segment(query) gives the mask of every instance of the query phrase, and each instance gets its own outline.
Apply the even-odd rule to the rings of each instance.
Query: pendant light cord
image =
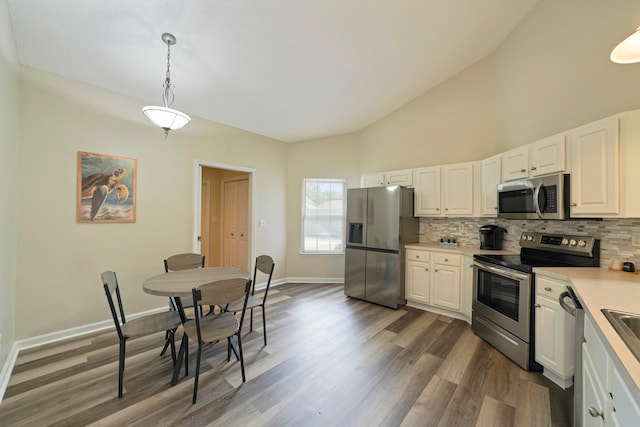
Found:
[[[173,103],[175,96],[173,92],[173,86],[170,81],[170,47],[171,43],[167,42],[167,63],[166,78],[164,84],[163,101],[165,107],[169,108],[172,103]]]

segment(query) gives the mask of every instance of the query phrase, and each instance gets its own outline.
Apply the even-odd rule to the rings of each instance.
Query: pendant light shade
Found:
[[[615,47],[611,53],[610,58],[614,63],[627,64],[640,62],[640,27],[635,32],[626,38]]]
[[[152,123],[168,132],[168,130],[175,130],[181,128],[190,122],[190,117],[182,112],[167,107],[157,106],[145,106],[142,110]]]
[[[181,128],[190,122],[190,118],[187,114],[169,107],[173,103],[175,96],[173,92],[173,86],[170,79],[170,47],[176,44],[176,37],[169,33],[164,33],[161,38],[167,45],[167,65],[166,76],[164,84],[163,99],[164,106],[145,106],[142,110],[152,123],[164,130],[166,139],[170,130],[175,130]]]

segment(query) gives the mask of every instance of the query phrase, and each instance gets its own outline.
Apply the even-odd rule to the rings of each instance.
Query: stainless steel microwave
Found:
[[[556,174],[538,178],[510,181],[499,184],[497,188],[498,204],[498,217],[509,219],[544,219],[559,220],[568,219],[570,211],[569,205],[570,199],[570,193],[569,189],[570,181],[568,174]]]

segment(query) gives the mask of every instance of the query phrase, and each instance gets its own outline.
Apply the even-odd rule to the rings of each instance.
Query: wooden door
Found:
[[[247,262],[248,250],[248,179],[242,179],[238,180],[228,180],[223,182],[223,246],[222,250],[224,267],[233,267],[242,268],[248,270]]]
[[[201,216],[200,239],[200,252],[205,258],[205,266],[210,266],[211,261],[210,254],[211,254],[210,247],[210,201],[211,197],[210,182],[207,180],[203,180],[201,187]]]

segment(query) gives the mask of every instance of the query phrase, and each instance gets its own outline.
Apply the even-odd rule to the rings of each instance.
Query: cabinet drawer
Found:
[[[557,302],[561,293],[567,291],[567,286],[563,283],[550,280],[543,276],[538,275],[535,280],[536,284],[536,290],[537,294],[546,296],[556,301]]]
[[[407,249],[406,253],[406,257],[407,261],[416,261],[429,262],[430,254],[429,252],[421,250],[409,249]]]
[[[434,263],[455,266],[461,266],[461,255],[446,253],[434,253]]]

